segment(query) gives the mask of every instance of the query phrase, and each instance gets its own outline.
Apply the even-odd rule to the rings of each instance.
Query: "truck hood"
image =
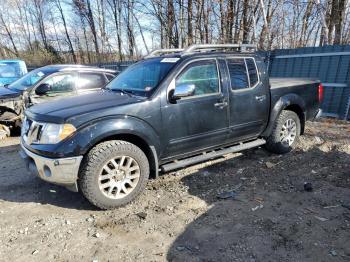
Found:
[[[69,119],[73,120],[81,115],[92,114],[97,114],[97,113],[105,110],[135,103],[142,101],[145,99],[137,96],[130,96],[130,95],[117,92],[102,90],[94,93],[56,100],[32,106],[26,113],[27,116],[37,121],[42,122],[64,123]]]
[[[21,94],[22,93],[11,89],[9,89],[5,87],[0,87],[0,100],[4,99],[13,98],[19,97]]]

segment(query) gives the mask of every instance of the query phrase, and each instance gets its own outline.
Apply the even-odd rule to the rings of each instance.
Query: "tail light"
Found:
[[[323,100],[324,90],[324,89],[322,84],[320,82],[318,89],[318,100],[320,104]]]

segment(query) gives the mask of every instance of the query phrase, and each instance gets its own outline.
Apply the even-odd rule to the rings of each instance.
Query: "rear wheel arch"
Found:
[[[262,137],[266,138],[270,136],[276,121],[282,112],[285,110],[291,111],[297,114],[300,120],[301,128],[301,134],[305,133],[304,132],[305,126],[306,117],[305,119],[305,103],[301,97],[295,94],[290,94],[283,96],[276,102],[274,106],[270,112],[269,121],[267,126],[265,130],[262,134]]]

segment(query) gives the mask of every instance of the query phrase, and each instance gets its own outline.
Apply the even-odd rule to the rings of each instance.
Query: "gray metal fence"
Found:
[[[350,114],[349,110],[350,106],[350,45],[344,46],[330,46],[309,48],[287,49],[275,50],[269,53],[270,57],[269,73],[271,77],[299,77],[316,78],[321,80],[324,87],[324,99],[322,104],[322,108],[325,116],[330,116],[343,119],[350,119]]]
[[[90,64],[91,66],[95,66],[103,68],[115,70],[120,72],[126,69],[127,67],[136,62],[137,61],[123,61],[121,62],[112,62],[106,63]]]

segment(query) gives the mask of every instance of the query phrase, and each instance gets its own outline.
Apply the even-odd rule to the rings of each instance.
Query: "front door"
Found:
[[[175,102],[167,102],[162,108],[162,117],[164,125],[163,135],[165,136],[163,140],[167,145],[162,155],[162,158],[172,157],[221,144],[225,143],[227,138],[228,124],[228,105],[226,92],[222,90],[217,60],[215,59],[202,59],[191,62],[183,67],[179,74],[175,77],[170,86],[168,92],[180,85],[187,84],[191,84],[195,85],[195,90],[192,96],[180,99]]]
[[[76,90],[77,74],[74,72],[63,72],[65,73],[60,73],[49,76],[40,82],[30,93],[30,100],[31,104],[36,104],[53,100],[68,96],[76,95]],[[34,91],[42,84],[48,84],[49,89],[46,93],[42,94],[38,94]]]

